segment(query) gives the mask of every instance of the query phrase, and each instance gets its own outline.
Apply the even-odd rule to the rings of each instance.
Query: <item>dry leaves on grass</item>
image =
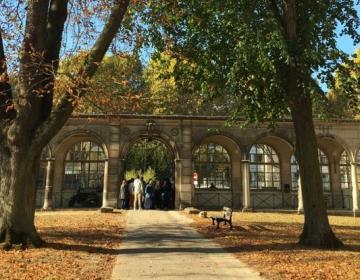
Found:
[[[119,248],[121,239],[121,235],[126,223],[125,215],[118,212],[105,214],[97,211],[56,211],[47,213],[36,212],[36,225],[41,236],[47,243],[44,248],[31,248],[23,250],[0,251],[0,271],[1,279],[24,279],[28,280],[33,279],[57,279],[61,280],[74,279],[108,279],[116,256],[119,252]]]
[[[228,226],[221,226],[221,230],[216,230],[211,224],[211,220],[192,216],[199,231],[208,236],[213,238],[228,250],[234,253],[240,259],[244,261],[267,277],[273,279],[359,279],[360,271],[360,218],[344,217],[330,217],[330,221],[337,236],[346,244],[342,250],[314,250],[305,248],[296,244],[302,228],[303,217],[295,214],[244,213],[233,213],[233,219],[234,229],[229,231]],[[221,212],[209,214],[219,214]]]

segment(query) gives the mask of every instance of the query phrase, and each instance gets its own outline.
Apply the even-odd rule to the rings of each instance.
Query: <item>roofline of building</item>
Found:
[[[136,119],[153,119],[182,120],[207,120],[222,121],[231,120],[231,118],[227,116],[217,116],[195,115],[162,115],[140,114],[77,114],[70,117],[73,118],[97,118],[101,119],[110,118],[115,119],[113,118]],[[331,123],[331,122],[340,123],[359,123],[360,120],[350,119],[318,119],[314,118],[314,122]],[[277,120],[274,122],[292,122],[292,119],[283,119]],[[232,119],[233,120],[243,122],[247,119],[239,117],[240,118]],[[269,120],[264,122],[271,122]]]

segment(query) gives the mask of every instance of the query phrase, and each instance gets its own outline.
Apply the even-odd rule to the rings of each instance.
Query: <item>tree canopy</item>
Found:
[[[339,118],[358,119],[360,118],[360,112],[359,114],[360,104],[360,49],[357,49],[352,60],[345,64],[339,66],[334,75],[334,80],[329,91],[328,96],[329,104],[328,109],[330,116],[334,116]]]
[[[279,1],[229,1],[224,2],[213,0],[208,1],[150,1],[140,12],[143,21],[147,23],[150,41],[160,50],[169,49],[172,56],[186,60],[194,66],[194,70],[186,73],[187,79],[191,79],[193,86],[198,93],[208,97],[228,96],[231,100],[228,105],[233,109],[234,115],[244,115],[252,122],[267,119],[277,119],[289,115],[288,92],[285,85],[286,64],[296,55],[296,66],[303,87],[309,91],[314,99],[326,97],[319,85],[320,81],[331,85],[334,80],[334,72],[341,64],[349,61],[348,55],[339,49],[336,43],[338,25],[343,25],[342,32],[353,38],[355,43],[359,41],[359,20],[352,0],[340,1],[329,1],[321,3],[310,3],[310,1],[295,1],[296,9],[296,31],[298,35],[296,42],[290,44],[289,39],[284,36],[287,29],[285,16],[286,5]],[[184,70],[176,68],[178,77],[184,75]],[[153,16],[160,13],[161,17]]]
[[[139,114],[161,114],[224,115],[226,111],[222,98],[209,99],[194,88],[194,83],[191,76],[185,72],[195,68],[186,61],[178,59],[165,52],[155,52],[146,63],[141,62],[137,52],[129,53],[106,55],[95,74],[86,87],[86,95],[80,101],[74,112],[89,114],[97,113],[108,114],[128,113]],[[70,87],[72,82],[71,78],[79,69],[86,56],[86,52],[82,52],[63,58],[60,63],[58,81],[56,85],[55,98],[59,98],[64,90]],[[176,77],[178,68],[182,69],[182,76]]]
[[[97,113],[114,114],[122,112],[144,111],[144,105],[141,101],[144,97],[146,90],[145,81],[143,75],[143,66],[137,54],[135,53],[117,53],[112,55],[106,55],[100,64],[97,71],[89,82],[86,89],[86,94],[83,99],[79,100],[79,105],[75,108],[75,113],[81,113],[92,114]],[[77,72],[87,56],[87,52],[81,52],[74,55],[68,56],[60,61],[59,76],[56,91],[56,97],[58,97],[71,85],[72,81],[71,77]]]

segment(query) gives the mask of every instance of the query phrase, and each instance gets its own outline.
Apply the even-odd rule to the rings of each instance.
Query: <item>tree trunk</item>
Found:
[[[298,26],[297,0],[289,0],[284,2],[284,17],[278,21],[284,27],[284,38],[286,42],[289,56],[286,65],[285,83],[289,99],[288,99],[295,131],[296,139],[296,147],[295,151],[300,170],[301,188],[303,198],[304,214],[305,219],[303,231],[300,236],[299,244],[312,247],[321,248],[337,248],[343,245],[335,236],[329,224],[324,198],[318,158],[318,151],[312,113],[312,100],[309,92],[305,90],[305,86],[306,82],[303,78],[309,75],[308,80],[312,79],[307,72],[300,74],[298,61],[303,61],[299,52],[299,40],[297,32]]]
[[[34,225],[35,203],[36,194],[35,179],[38,163],[37,159],[29,148],[30,145],[22,147],[7,147],[2,144],[0,152],[1,159],[0,168],[1,173],[0,196],[0,242],[4,249],[10,249],[15,244],[20,244],[25,246],[29,240],[35,247],[39,247],[43,243],[38,234]]]
[[[300,173],[304,210],[305,223],[300,237],[299,244],[312,247],[321,248],[338,248],[343,245],[341,241],[336,238],[329,224],[324,197],[319,165],[317,144],[312,116],[312,105],[310,96],[306,95],[299,95],[292,100],[291,108],[292,118],[295,130],[296,138],[296,155],[300,169]]]

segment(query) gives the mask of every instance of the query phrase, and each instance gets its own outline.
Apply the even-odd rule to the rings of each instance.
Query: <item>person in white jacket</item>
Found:
[[[139,209],[139,210],[142,209],[141,206],[142,202],[143,190],[143,184],[141,180],[140,179],[139,174],[134,181],[134,210]]]

